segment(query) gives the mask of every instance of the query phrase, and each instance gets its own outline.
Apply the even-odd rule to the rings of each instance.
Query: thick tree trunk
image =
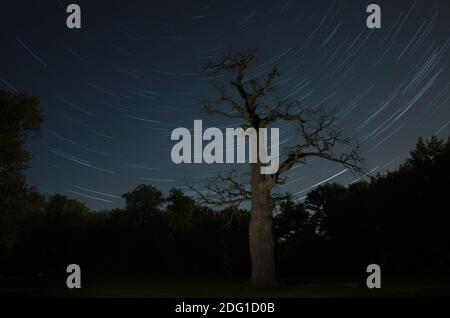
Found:
[[[269,287],[275,285],[274,250],[274,242],[272,224],[272,211],[269,192],[264,185],[265,176],[260,174],[260,164],[251,164],[251,190],[252,194],[251,207],[251,215],[249,229],[249,239],[252,269],[252,275],[251,282],[254,287]]]

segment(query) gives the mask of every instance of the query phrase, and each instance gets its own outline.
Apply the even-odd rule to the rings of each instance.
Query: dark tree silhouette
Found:
[[[41,207],[42,199],[34,189],[27,186],[23,171],[27,166],[30,156],[25,147],[28,136],[37,134],[43,121],[43,116],[39,107],[39,102],[37,98],[25,93],[14,94],[6,91],[0,90],[0,208],[0,251],[11,249],[15,241],[28,212]]]
[[[305,159],[309,157],[317,157],[336,162],[359,172],[361,159],[357,147],[339,154],[334,153],[339,144],[349,145],[349,140],[341,137],[334,124],[335,118],[325,111],[302,109],[298,101],[280,98],[273,94],[280,74],[276,64],[266,75],[259,78],[250,77],[248,74],[256,59],[256,50],[251,50],[245,53],[230,54],[217,61],[210,61],[204,68],[218,95],[217,99],[204,101],[204,108],[209,113],[243,120],[242,128],[254,128],[257,134],[257,145],[260,138],[259,129],[268,127],[282,121],[296,123],[296,127],[292,132],[297,134],[297,143],[286,150],[285,159],[281,161],[278,171],[271,175],[260,174],[263,163],[258,152],[256,163],[250,163],[250,183],[246,183],[231,174],[207,181],[205,185],[207,189],[202,191],[196,190],[203,203],[222,205],[230,204],[238,205],[247,200],[251,201],[251,216],[249,228],[249,239],[252,264],[252,285],[259,287],[273,286],[276,282],[274,263],[274,242],[272,224],[272,213],[276,198],[271,191],[277,186],[286,182],[282,175],[298,163],[306,163]]]
[[[122,197],[125,199],[126,207],[125,209],[128,215],[132,220],[138,224],[148,224],[149,222],[160,214],[160,208],[165,200],[163,195],[161,191],[152,186],[143,184],[136,187],[133,191],[125,193]]]

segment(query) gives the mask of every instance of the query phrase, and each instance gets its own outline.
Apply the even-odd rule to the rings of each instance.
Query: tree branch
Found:
[[[201,181],[199,186],[196,186],[189,182],[186,185],[189,189],[196,193],[200,204],[204,204],[216,207],[225,206],[232,206],[239,207],[244,202],[251,199],[251,193],[239,179],[238,173],[236,170],[232,170],[225,174],[220,174],[217,176],[205,179]]]

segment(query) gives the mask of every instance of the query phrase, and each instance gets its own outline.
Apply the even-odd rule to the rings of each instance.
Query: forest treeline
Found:
[[[229,208],[219,211],[197,204],[179,189],[172,189],[166,197],[157,189],[150,185],[141,185],[124,195],[126,204],[125,208],[99,212],[91,211],[82,203],[61,195],[45,197],[30,189],[14,204],[21,205],[21,219],[10,222],[9,234],[14,233],[14,240],[3,246],[1,269],[3,275],[49,275],[63,272],[68,264],[75,263],[95,275],[142,275],[159,277],[164,275],[197,276],[201,275],[245,277],[249,275],[248,231],[249,211]],[[373,263],[381,265],[385,275],[399,276],[410,275],[427,277],[436,274],[449,274],[450,263],[448,194],[450,142],[443,143],[434,137],[426,142],[420,140],[408,160],[396,171],[372,177],[370,182],[360,182],[347,186],[336,184],[322,185],[309,193],[304,203],[289,201],[282,203],[275,213],[274,223],[276,239],[277,267],[280,276],[309,280],[313,278],[330,276],[351,277],[363,274],[367,265]]]
[[[28,184],[23,174],[29,156],[24,147],[25,139],[29,132],[35,133],[43,119],[38,112],[34,112],[37,101],[25,94],[14,95],[0,91],[1,112],[0,197],[0,276],[34,277],[64,275],[67,264],[78,263],[87,275],[154,277],[174,276],[187,277],[209,276],[226,277],[250,277],[250,262],[248,240],[249,211],[243,209],[227,208],[219,211],[197,203],[179,189],[174,188],[166,195],[151,185],[141,185],[123,195],[126,207],[104,211],[92,211],[80,202],[61,195],[44,196]],[[366,276],[365,271],[368,264],[375,263],[381,266],[384,277],[412,276],[425,279],[437,275],[447,277],[450,273],[450,242],[448,198],[450,151],[450,139],[443,141],[434,136],[427,140],[420,139],[407,160],[394,171],[346,186],[337,184],[325,184],[309,192],[304,202],[284,201],[274,212],[274,228],[276,243],[276,268],[280,277],[307,281],[326,277],[347,278]]]

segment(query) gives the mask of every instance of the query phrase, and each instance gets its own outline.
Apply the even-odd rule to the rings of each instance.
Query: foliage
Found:
[[[123,196],[127,202],[124,208],[98,212],[89,210],[84,204],[61,195],[45,197],[27,185],[22,173],[29,156],[25,148],[26,136],[37,132],[42,119],[36,99],[24,94],[14,95],[0,91],[1,111],[7,119],[1,116],[1,145],[9,156],[2,152],[0,164],[0,274],[43,276],[63,275],[68,264],[77,263],[87,270],[87,275],[114,275],[162,277],[166,276],[218,276],[249,277],[250,261],[248,243],[249,211],[233,207],[217,210],[197,203],[179,189],[173,189],[166,195],[151,185],[140,185]],[[419,139],[416,148],[397,170],[346,186],[335,184],[325,184],[309,192],[304,203],[288,200],[280,201],[274,217],[274,231],[276,238],[276,267],[281,276],[306,280],[328,276],[343,278],[362,277],[368,264],[376,263],[382,266],[384,276],[412,275],[419,277],[450,274],[450,261],[447,199],[450,171],[450,139],[445,142],[434,137],[427,140]]]

